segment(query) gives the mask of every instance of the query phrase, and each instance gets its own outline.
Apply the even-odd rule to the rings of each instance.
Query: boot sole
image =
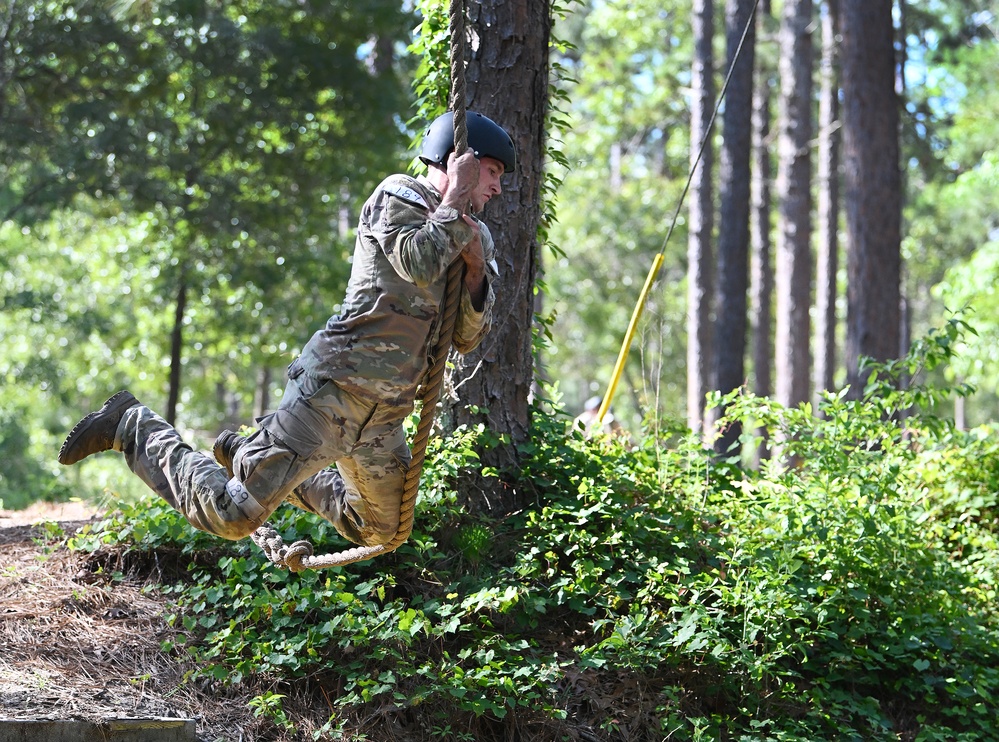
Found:
[[[58,458],[59,464],[68,465],[76,463],[91,454],[86,454],[82,456],[72,456],[73,449],[83,435],[87,433],[94,422],[102,417],[121,412],[139,403],[129,391],[120,391],[108,399],[99,410],[89,414],[79,421],[69,434],[61,447]]]

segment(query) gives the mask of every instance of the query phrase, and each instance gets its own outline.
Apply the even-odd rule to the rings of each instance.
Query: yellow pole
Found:
[[[665,256],[661,252],[656,255],[633,313],[621,348],[616,363],[608,389],[604,396],[598,412],[596,424],[600,425],[609,409],[627,358],[633,338],[641,317],[647,297],[656,278]]]

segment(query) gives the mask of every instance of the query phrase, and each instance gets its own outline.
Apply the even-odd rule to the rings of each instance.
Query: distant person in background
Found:
[[[601,425],[597,420],[600,407],[602,403],[602,397],[594,396],[585,401],[584,410],[573,422],[573,427],[581,428],[585,436],[589,438],[598,433],[612,436],[625,435],[625,431],[609,409],[605,415]]]

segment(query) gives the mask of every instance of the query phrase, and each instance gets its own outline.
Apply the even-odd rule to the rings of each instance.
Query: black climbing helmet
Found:
[[[502,162],[506,173],[513,172],[516,168],[516,154],[513,142],[510,136],[504,129],[484,115],[470,111],[466,112],[468,146],[477,158],[490,157]],[[419,159],[428,164],[446,165],[447,159],[454,148],[453,112],[448,112],[435,119],[425,134]]]

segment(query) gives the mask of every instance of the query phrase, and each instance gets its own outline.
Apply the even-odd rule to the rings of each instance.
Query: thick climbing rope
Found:
[[[271,562],[295,572],[341,566],[392,552],[408,539],[412,531],[416,501],[430,433],[435,417],[459,305],[464,266],[463,260],[459,256],[449,265],[438,340],[431,356],[431,367],[421,386],[421,414],[411,446],[411,462],[405,479],[400,509],[400,519],[396,534],[387,543],[373,546],[359,546],[340,552],[314,556],[312,544],[302,539],[286,546],[275,528],[264,523],[250,537]],[[451,92],[450,107],[454,120],[455,153],[461,155],[467,148],[466,93],[464,70],[464,0],[451,0],[449,15]]]

